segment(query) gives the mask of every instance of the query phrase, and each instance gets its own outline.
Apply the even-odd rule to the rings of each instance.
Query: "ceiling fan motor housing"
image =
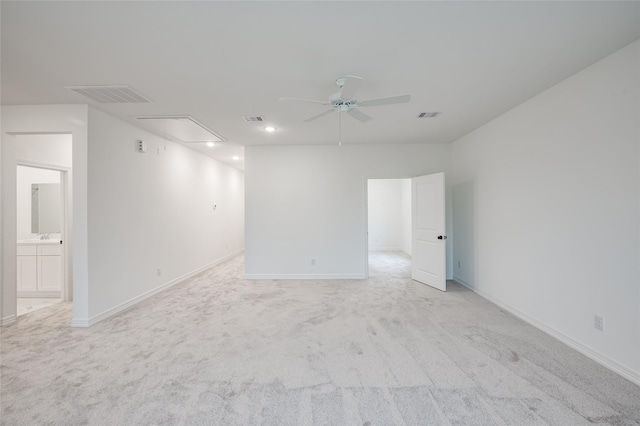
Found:
[[[354,99],[344,99],[340,97],[341,93],[337,92],[330,96],[330,102],[331,106],[338,109],[343,112],[347,111],[351,108],[357,107],[357,101]]]

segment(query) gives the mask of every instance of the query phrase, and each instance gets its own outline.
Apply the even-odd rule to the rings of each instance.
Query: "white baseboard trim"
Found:
[[[243,278],[249,280],[361,280],[366,279],[364,274],[245,274]]]
[[[468,283],[454,276],[453,280],[491,302],[531,325],[535,327],[581,353],[599,364],[623,377],[628,380],[640,386],[640,372],[634,371],[603,354],[579,342],[550,326],[526,314],[514,307],[482,292],[478,290]]]
[[[17,316],[14,314],[10,315],[9,315],[0,319],[0,326],[7,326],[12,324],[16,322]]]
[[[468,289],[475,292],[475,290],[472,285],[468,283],[464,280],[454,275],[453,276],[451,279],[452,280],[461,285],[462,285]],[[479,293],[478,293],[479,295],[481,294]],[[484,296],[483,296],[483,297],[487,298]]]
[[[105,311],[100,314],[90,318],[74,318],[71,323],[71,327],[89,327],[105,319],[113,316],[135,305],[140,302],[149,298],[183,281],[242,253],[245,249],[242,249],[216,260],[197,269],[187,273],[146,292]]]

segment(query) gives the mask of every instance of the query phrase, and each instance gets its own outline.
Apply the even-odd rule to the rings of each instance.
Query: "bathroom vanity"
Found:
[[[60,240],[18,240],[17,245],[17,297],[61,297],[62,283],[62,259],[63,247]]]

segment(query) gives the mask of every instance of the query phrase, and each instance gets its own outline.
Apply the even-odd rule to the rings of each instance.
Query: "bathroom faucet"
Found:
[[[40,235],[40,240],[49,240],[49,233],[43,233],[41,234]]]

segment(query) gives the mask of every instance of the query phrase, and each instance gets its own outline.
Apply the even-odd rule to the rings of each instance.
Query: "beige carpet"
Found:
[[[409,280],[409,259],[400,254],[373,252],[371,278],[365,281],[242,281],[242,257],[235,258],[89,329],[70,329],[70,305],[65,302],[20,317],[14,325],[1,329],[1,423],[8,425],[127,425],[150,424],[229,425],[406,425],[488,424],[525,425],[640,424],[640,388],[459,286],[451,283],[445,294]]]

